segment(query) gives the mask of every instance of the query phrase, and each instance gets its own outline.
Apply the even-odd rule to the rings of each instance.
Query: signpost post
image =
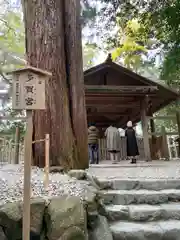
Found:
[[[45,189],[48,190],[49,180],[49,134],[46,134],[45,141],[45,182],[44,186],[45,184]]]
[[[45,109],[45,80],[52,76],[52,74],[37,68],[26,66],[25,68],[14,71],[10,73],[13,77],[13,90],[12,101],[13,109],[18,110],[26,110],[27,116],[27,129],[25,139],[25,143],[24,166],[24,180],[23,213],[23,240],[30,240],[30,209],[31,187],[31,172],[32,150],[32,134],[33,130],[32,115],[32,110],[41,110]]]
[[[19,126],[16,127],[15,138],[15,157],[14,162],[15,164],[19,164],[19,149],[20,135],[20,131]]]

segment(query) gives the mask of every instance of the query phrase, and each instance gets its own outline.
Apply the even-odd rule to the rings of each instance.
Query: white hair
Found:
[[[132,121],[128,121],[127,123],[127,127],[132,127]]]

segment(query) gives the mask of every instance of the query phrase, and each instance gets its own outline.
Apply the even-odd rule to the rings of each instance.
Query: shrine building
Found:
[[[110,54],[105,62],[89,69],[84,72],[85,94],[87,114],[87,119],[88,123],[95,123],[97,127],[103,131],[106,128],[113,123],[119,128],[126,128],[127,121],[131,120],[135,124],[141,121],[142,125],[145,157],[147,160],[151,159],[149,140],[148,125],[149,119],[148,117],[152,117],[154,113],[158,111],[174,101],[178,101],[180,94],[168,86],[151,80],[139,75],[124,67],[115,63],[111,60],[111,56]],[[155,132],[154,125],[154,120],[150,118],[150,129],[152,133]]]

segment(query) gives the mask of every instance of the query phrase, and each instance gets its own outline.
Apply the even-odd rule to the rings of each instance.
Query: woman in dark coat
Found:
[[[136,135],[135,131],[132,126],[132,122],[130,120],[127,124],[127,128],[125,132],[125,134],[127,141],[127,156],[131,158],[131,163],[136,163],[136,156],[140,155],[139,154],[139,152],[137,142]]]

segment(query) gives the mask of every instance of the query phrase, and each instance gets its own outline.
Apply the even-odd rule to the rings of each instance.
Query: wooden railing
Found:
[[[153,120],[175,120],[177,125],[177,132],[168,132],[163,125],[162,127],[161,125],[161,131],[159,132],[149,132],[149,136],[151,136],[150,146],[151,150],[151,157],[154,159],[163,158],[167,160],[168,160],[172,158],[172,152],[170,151],[173,149],[169,147],[168,137],[173,136],[179,136],[180,134],[180,112],[177,111],[176,114],[167,116],[162,116],[148,117],[149,121],[150,119]],[[177,153],[176,151],[176,156],[180,154],[179,148],[177,148],[179,152]]]
[[[14,143],[12,139],[8,140],[5,138],[1,137],[0,140],[0,164],[11,164],[15,163],[16,156],[17,152],[16,153],[17,148],[16,143]],[[24,145],[23,143],[19,143],[19,147],[18,156],[19,162],[23,162],[24,160]]]
[[[105,160],[110,160],[110,156],[108,151],[107,149],[106,140],[105,138],[101,138],[100,140],[99,138],[99,157],[100,161]],[[126,160],[127,158],[126,141],[126,137],[121,137],[120,144],[120,148],[119,159],[122,160]],[[137,138],[137,141],[140,155],[139,158],[141,160],[143,160],[145,156],[144,157],[144,152],[143,139],[141,138]]]

